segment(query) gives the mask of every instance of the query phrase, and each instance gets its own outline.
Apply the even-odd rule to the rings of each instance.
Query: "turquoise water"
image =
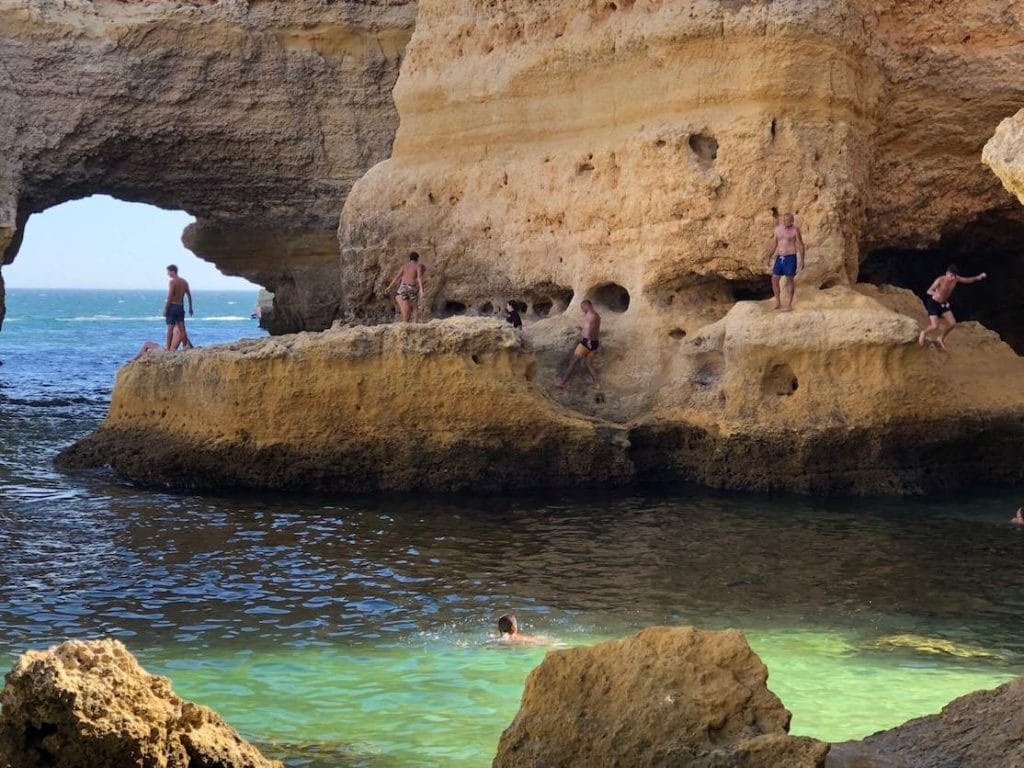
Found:
[[[192,496],[138,490],[105,475],[64,476],[50,465],[59,447],[94,428],[105,412],[115,369],[147,339],[160,337],[161,293],[10,292],[8,323],[0,337],[0,546],[0,661],[8,665],[21,651],[72,637],[118,636],[152,670],[171,676],[178,693],[216,708],[236,727],[293,766],[488,766],[501,732],[514,716],[525,678],[546,650],[499,647],[487,642],[497,614],[514,610],[527,631],[573,646],[622,635],[654,623],[742,628],[770,668],[769,684],[793,713],[793,732],[831,740],[854,738],[937,710],[953,697],[1002,682],[1024,671],[1022,554],[1024,533],[1004,523],[1019,503],[1020,489],[911,500],[856,500],[750,496],[679,487],[629,494],[548,494],[513,498]],[[190,334],[202,345],[262,334],[248,318],[253,295],[199,295]]]

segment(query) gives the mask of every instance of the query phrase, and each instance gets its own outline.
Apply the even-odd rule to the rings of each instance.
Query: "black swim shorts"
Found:
[[[929,295],[924,300],[924,305],[929,316],[939,316],[952,311],[949,301],[941,304]]]
[[[167,305],[166,322],[167,326],[172,326],[180,322],[184,322],[185,318],[184,304],[174,304],[172,303]]]

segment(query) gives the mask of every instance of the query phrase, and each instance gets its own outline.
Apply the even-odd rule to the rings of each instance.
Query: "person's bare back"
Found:
[[[582,333],[583,337],[592,341],[599,341],[601,322],[601,317],[595,310],[585,314],[582,326]]]
[[[178,304],[184,304],[186,294],[189,293],[189,286],[186,280],[177,275],[169,279],[169,289],[167,299],[167,303]]]

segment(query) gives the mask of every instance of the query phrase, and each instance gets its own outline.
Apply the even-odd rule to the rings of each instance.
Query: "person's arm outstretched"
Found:
[[[973,277],[958,277],[958,283],[969,284],[981,281],[987,278],[987,273],[983,272]]]

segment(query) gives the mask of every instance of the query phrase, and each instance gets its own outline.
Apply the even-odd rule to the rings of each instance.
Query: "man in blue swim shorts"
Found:
[[[782,223],[775,228],[766,258],[767,264],[771,269],[773,293],[775,301],[773,309],[787,312],[791,311],[795,290],[795,275],[804,268],[805,249],[800,229],[795,226],[793,213],[785,213],[782,218]],[[786,298],[785,304],[780,300],[781,282],[783,277],[788,278],[785,288]]]

